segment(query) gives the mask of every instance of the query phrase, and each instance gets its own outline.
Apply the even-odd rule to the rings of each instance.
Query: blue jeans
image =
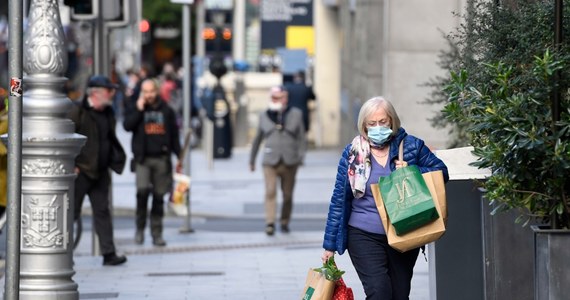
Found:
[[[367,232],[348,225],[348,252],[352,262],[363,285],[367,300],[400,300],[409,299],[413,269],[419,252],[419,248],[413,249],[403,253],[391,248],[388,244],[386,235]]]

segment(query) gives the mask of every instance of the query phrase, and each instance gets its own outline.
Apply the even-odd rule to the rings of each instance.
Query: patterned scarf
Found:
[[[355,198],[360,198],[364,195],[367,181],[370,175],[371,170],[370,149],[370,144],[367,139],[359,135],[353,139],[351,148],[349,152],[348,164],[349,162],[348,175],[351,189]]]

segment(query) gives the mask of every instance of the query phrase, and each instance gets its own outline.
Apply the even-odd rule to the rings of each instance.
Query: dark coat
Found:
[[[325,230],[323,246],[324,249],[337,252],[342,255],[347,247],[347,229],[348,223],[351,213],[353,196],[348,177],[348,170],[349,164],[348,162],[351,143],[345,147],[339,162],[337,174],[329,209]],[[390,168],[393,172],[396,168],[395,164],[398,157],[398,150],[400,142],[404,139],[404,160],[410,165],[418,165],[420,172],[425,173],[433,171],[442,170],[445,183],[449,178],[448,171],[446,165],[429,150],[423,140],[407,134],[403,128],[400,128],[397,135],[393,138],[390,144],[390,151],[389,158]]]
[[[159,111],[163,114],[165,122],[165,128],[167,132],[162,146],[166,147],[165,155],[166,154],[174,153],[179,158],[181,151],[178,126],[176,122],[176,115],[173,109],[168,106],[165,102],[159,99],[157,105],[153,107],[147,105],[143,111],[140,111],[136,108],[126,115],[123,124],[126,131],[133,132],[131,143],[132,150],[135,161],[139,162],[143,162],[145,157],[145,131],[144,112],[147,111]]]
[[[91,114],[92,109],[88,105],[86,96],[81,103],[75,103],[67,116],[75,123],[75,132],[87,137],[86,143],[81,150],[80,154],[75,158],[75,165],[79,168],[81,172],[85,174],[89,177],[95,179],[99,178],[99,155],[100,151],[99,142],[99,132],[95,118]],[[109,156],[109,168],[119,174],[123,172],[126,161],[126,155],[124,150],[116,135],[116,121],[112,107],[106,107],[103,113],[109,123],[111,143],[111,153]]]
[[[288,106],[293,107],[297,107],[302,111],[303,115],[303,119],[305,130],[309,131],[310,122],[309,113],[308,102],[312,100],[316,100],[316,97],[311,87],[307,86],[303,83],[286,83],[285,87],[288,93]]]

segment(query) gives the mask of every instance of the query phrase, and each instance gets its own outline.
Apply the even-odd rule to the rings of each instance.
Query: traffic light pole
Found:
[[[108,63],[108,48],[107,31],[103,15],[102,13],[98,13],[95,20],[94,33],[94,49],[93,53],[94,67],[94,74],[109,76]],[[102,4],[102,0],[93,0],[98,2],[100,8]]]
[[[192,73],[191,62],[192,57],[191,54],[191,4],[183,4],[183,67],[184,71],[183,86],[183,97],[184,101],[183,114],[183,125],[185,133],[184,137],[191,135],[191,130],[190,121],[192,105],[191,84],[191,77]],[[195,231],[191,227],[191,183],[188,191],[186,194],[187,214],[183,226],[180,230],[180,233],[190,233]],[[185,174],[191,177],[191,147],[188,145],[183,163]]]
[[[20,264],[21,201],[22,131],[22,95],[17,93],[10,92],[9,96],[8,115],[8,144],[3,137],[4,142],[8,147],[8,158],[7,199],[10,199],[7,204],[7,246],[6,269],[4,299],[9,300],[15,300],[19,299]],[[8,70],[10,81],[18,79],[21,84],[23,73],[22,69],[23,51],[23,44],[22,40],[23,30],[23,1],[15,0],[9,0],[9,35],[8,46],[9,66]]]
[[[93,48],[94,74],[108,76],[109,72],[108,67],[109,63],[108,56],[108,39],[107,30],[103,15],[100,11],[96,15],[93,38]],[[92,256],[100,256],[100,246],[97,233],[93,229],[91,237],[92,242],[91,253]],[[110,211],[113,212],[112,185],[112,178],[109,187],[109,203]],[[98,3],[97,6],[102,7],[102,0],[93,0]],[[95,229],[95,217],[92,221],[93,225]]]

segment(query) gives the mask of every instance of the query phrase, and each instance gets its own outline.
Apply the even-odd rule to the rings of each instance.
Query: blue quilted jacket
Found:
[[[323,248],[330,251],[335,251],[342,255],[347,247],[347,227],[352,208],[351,203],[354,198],[351,189],[347,174],[348,170],[348,157],[351,144],[345,147],[339,162],[335,185],[331,199],[324,237]],[[417,165],[422,173],[440,170],[442,170],[445,182],[449,179],[448,171],[446,165],[429,150],[423,140],[407,134],[401,127],[396,136],[392,140],[390,146],[389,161],[391,170],[395,171],[395,162],[398,156],[398,150],[400,142],[404,139],[404,160],[410,165]]]

